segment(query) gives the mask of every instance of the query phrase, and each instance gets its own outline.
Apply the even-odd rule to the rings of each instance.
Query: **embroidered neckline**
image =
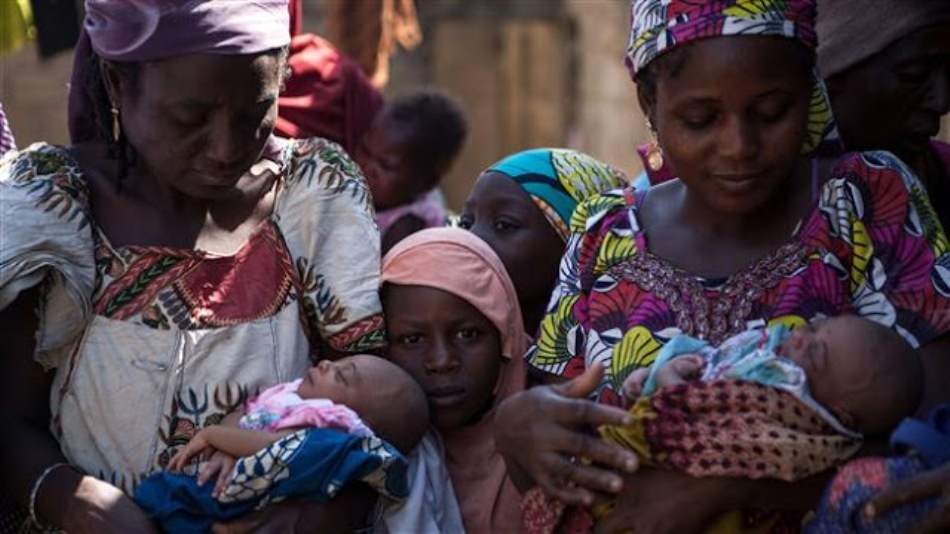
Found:
[[[765,293],[800,268],[809,251],[798,239],[803,223],[811,213],[797,223],[790,240],[748,266],[726,277],[709,278],[692,274],[650,251],[638,219],[640,206],[646,195],[638,193],[631,208],[631,222],[637,230],[633,237],[637,242],[637,252],[627,259],[609,268],[607,274],[615,279],[630,281],[666,302],[676,318],[676,325],[683,333],[718,344],[730,336],[747,329],[753,307]]]

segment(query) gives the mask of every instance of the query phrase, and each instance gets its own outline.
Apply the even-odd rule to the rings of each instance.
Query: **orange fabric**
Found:
[[[486,316],[499,331],[504,365],[495,388],[495,404],[483,418],[473,425],[442,433],[447,464],[462,515],[466,530],[473,533],[510,532],[519,530],[521,497],[508,477],[503,459],[495,448],[492,425],[497,405],[507,397],[525,389],[526,371],[523,356],[530,339],[522,329],[523,321],[515,289],[500,259],[486,243],[470,232],[455,228],[431,228],[413,234],[397,244],[383,259],[382,280],[393,284],[426,286],[443,290],[464,299]]]

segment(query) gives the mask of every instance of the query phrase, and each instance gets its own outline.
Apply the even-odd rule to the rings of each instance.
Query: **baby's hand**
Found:
[[[196,457],[212,454],[216,450],[207,442],[206,435],[206,431],[202,430],[197,433],[189,442],[172,457],[168,464],[166,470],[178,473]]]
[[[625,400],[626,407],[628,407],[642,394],[644,386],[650,372],[650,367],[637,369],[631,373],[624,381],[622,387],[622,394]]]
[[[214,452],[211,457],[200,469],[198,477],[198,485],[202,486],[210,480],[215,478],[215,485],[211,495],[217,499],[230,482],[232,474],[237,458],[219,450]]]
[[[676,357],[667,362],[657,371],[656,378],[656,382],[657,388],[661,388],[671,385],[683,383],[687,381],[695,380],[701,377],[705,364],[705,360],[701,355],[693,353],[688,353]]]

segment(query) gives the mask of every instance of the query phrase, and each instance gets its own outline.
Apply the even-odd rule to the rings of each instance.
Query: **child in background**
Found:
[[[921,366],[905,341],[892,329],[859,316],[841,315],[789,330],[783,325],[741,332],[715,347],[702,340],[683,335],[672,338],[660,352],[653,366],[632,371],[622,385],[624,396],[630,401],[635,423],[630,427],[600,427],[599,432],[605,440],[625,446],[637,453],[645,465],[679,470],[694,476],[736,476],[794,481],[818,473],[852,456],[860,446],[862,438],[885,435],[916,409],[922,388]],[[562,519],[562,507],[533,490],[525,505],[525,522],[528,532],[549,532],[568,523],[571,531],[591,520],[572,510]],[[609,502],[592,508],[593,517],[600,518],[609,510]],[[725,527],[729,515],[718,524]]]
[[[269,388],[250,401],[237,426],[224,424],[203,428],[169,462],[168,471],[154,474],[139,484],[134,498],[168,532],[208,532],[214,522],[233,519],[265,505],[292,496],[322,503],[334,497],[347,482],[363,481],[385,496],[397,500],[408,495],[405,462],[400,453],[408,453],[420,442],[428,424],[428,406],[424,392],[410,375],[387,360],[373,355],[354,355],[334,361],[324,360],[309,370],[303,378]],[[227,457],[206,464],[199,478],[179,473],[194,459],[222,453]],[[206,484],[211,477],[217,477],[217,484]]]
[[[574,212],[579,203],[606,191],[627,186],[627,178],[622,172],[586,154],[569,149],[541,148],[521,151],[505,157],[491,165],[476,180],[459,216],[459,226],[471,231],[488,243],[503,262],[517,290],[526,331],[531,335],[536,334],[556,283],[560,261],[564,254],[570,232],[569,226]]]
[[[461,149],[467,135],[467,123],[459,105],[444,93],[434,90],[422,90],[397,97],[386,104],[374,121],[354,156],[365,176],[372,195],[384,253],[400,240],[421,229],[445,225],[446,215],[437,187],[443,175],[447,173]]]

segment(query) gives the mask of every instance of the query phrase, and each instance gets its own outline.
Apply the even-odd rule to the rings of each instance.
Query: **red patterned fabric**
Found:
[[[231,325],[270,316],[283,306],[293,285],[294,266],[273,222],[267,221],[234,256],[214,257],[200,252],[149,248],[126,247],[128,268],[119,268],[119,274],[104,290],[94,312],[113,319],[124,320],[143,312],[167,286],[172,285],[183,306],[180,324],[187,323],[202,328]],[[97,258],[100,262],[111,260],[111,250],[102,243],[97,249]]]
[[[696,381],[661,389],[651,396],[641,398],[630,408],[636,422],[630,427],[604,426],[599,431],[605,440],[636,451],[642,460],[649,465],[681,471],[694,476],[736,476],[755,479],[766,478],[795,481],[842,463],[857,451],[861,442],[843,436],[806,405],[789,393],[757,383],[729,380],[709,382]]]
[[[292,38],[288,62],[291,74],[279,98],[279,113],[275,129],[275,134],[290,138],[322,137],[340,144],[348,153],[352,154],[383,104],[382,96],[366,77],[357,63],[337,50],[330,42],[313,34],[302,34]]]

